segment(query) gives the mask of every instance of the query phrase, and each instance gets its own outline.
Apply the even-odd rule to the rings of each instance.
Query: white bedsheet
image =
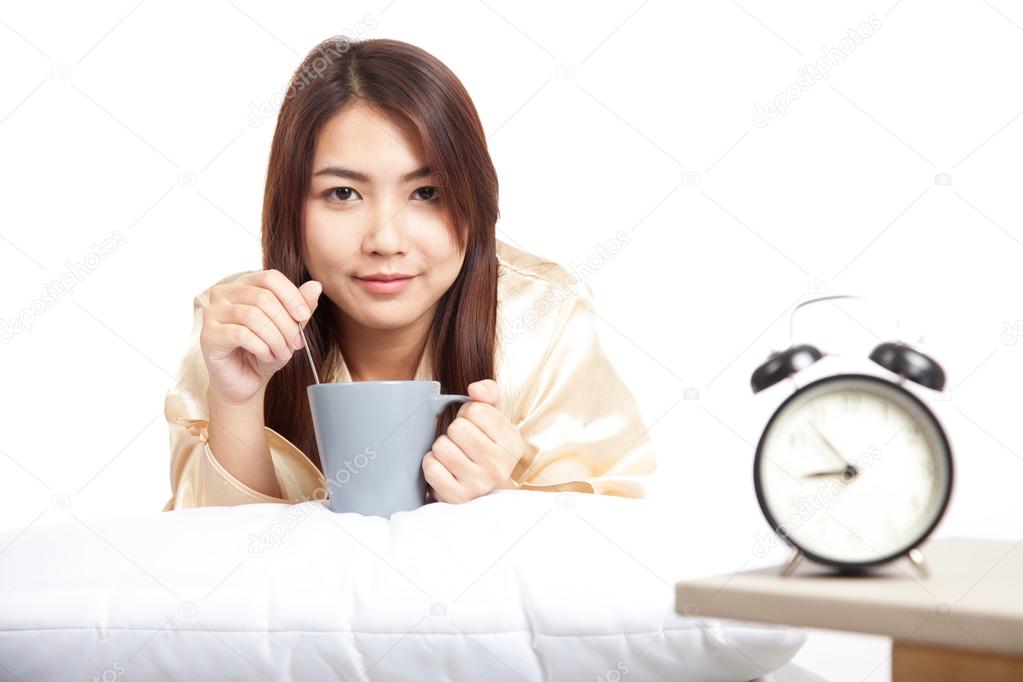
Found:
[[[763,676],[786,664],[803,644],[805,632],[793,628],[675,615],[674,581],[707,572],[708,562],[677,546],[677,522],[663,518],[645,501],[606,496],[502,490],[464,505],[433,504],[386,519],[333,513],[315,501],[294,506],[267,504],[185,510],[138,518],[68,523],[0,533],[0,680],[203,680],[588,680],[746,680]]]

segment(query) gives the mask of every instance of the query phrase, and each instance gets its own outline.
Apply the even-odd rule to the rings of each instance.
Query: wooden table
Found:
[[[783,577],[779,567],[684,581],[676,588],[676,612],[683,614],[849,631],[888,636],[893,639],[892,682],[963,680],[1023,680],[1023,543],[967,538],[947,538],[922,545],[928,575],[924,576],[907,560],[897,561],[863,576],[840,576],[805,559],[790,576]]]

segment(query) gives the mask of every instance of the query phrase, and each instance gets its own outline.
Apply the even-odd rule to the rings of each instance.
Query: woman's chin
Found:
[[[418,316],[411,314],[406,310],[385,310],[386,306],[379,306],[380,309],[361,310],[354,318],[357,322],[366,328],[381,331],[391,331],[405,328],[417,320]]]

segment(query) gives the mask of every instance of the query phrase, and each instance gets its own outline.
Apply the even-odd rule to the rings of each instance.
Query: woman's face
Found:
[[[323,292],[339,309],[345,324],[352,322],[373,329],[401,329],[418,322],[428,327],[437,302],[457,278],[465,253],[459,249],[443,204],[448,200],[437,187],[438,177],[425,168],[423,151],[417,140],[372,107],[360,102],[346,106],[327,121],[316,140],[309,192],[304,207],[305,262],[312,278],[323,283]],[[379,292],[359,279],[381,273],[412,275],[398,292]]]

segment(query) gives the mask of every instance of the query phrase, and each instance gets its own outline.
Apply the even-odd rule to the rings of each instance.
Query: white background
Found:
[[[1019,425],[1023,351],[1021,153],[1023,142],[1023,11],[1008,2],[861,2],[841,5],[665,2],[592,3],[240,2],[128,2],[5,5],[0,16],[0,183],[0,373],[0,528],[158,512],[169,497],[167,437],[162,404],[188,340],[194,295],[228,273],[261,267],[258,237],[263,180],[278,98],[305,52],[330,35],[405,39],[438,56],[462,79],[480,112],[502,188],[498,238],[566,265],[582,264],[622,230],[630,244],[586,276],[595,294],[602,343],[640,402],[658,448],[660,468],[652,497],[677,520],[678,540],[740,568],[768,531],[755,502],[750,465],[761,426],[784,393],[751,395],[748,376],[770,351],[788,344],[788,309],[815,292],[862,294],[899,304],[904,338],[922,343],[946,368],[950,390],[933,405],[954,443],[957,469],[953,502],[936,536],[1023,537],[1023,437]],[[891,319],[851,302],[800,318],[799,337],[859,363],[876,343],[896,336]],[[796,659],[838,679],[885,679],[886,640],[859,638],[836,671],[839,643],[821,632]],[[837,50],[829,77],[793,92],[785,114],[754,122],[754,110],[788,91],[805,68]],[[40,306],[47,283],[65,277],[75,284],[50,305]],[[850,50],[842,40],[873,16],[876,28]],[[97,262],[90,254],[119,233],[124,241]],[[31,329],[10,332],[20,316]]]

